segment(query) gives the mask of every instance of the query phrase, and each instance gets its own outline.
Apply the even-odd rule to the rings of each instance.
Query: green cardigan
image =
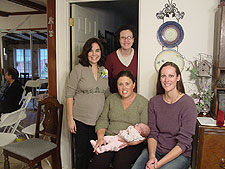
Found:
[[[114,135],[118,134],[120,130],[124,130],[125,129],[129,126],[131,125],[135,125],[137,123],[142,123],[140,122],[147,124],[148,122],[148,100],[144,97],[138,94],[137,93],[136,97],[131,105],[125,111],[122,104],[121,97],[118,93],[115,93],[107,97],[103,110],[100,116],[97,121],[96,126],[96,131],[101,128],[105,128],[106,130],[105,136],[106,135]]]

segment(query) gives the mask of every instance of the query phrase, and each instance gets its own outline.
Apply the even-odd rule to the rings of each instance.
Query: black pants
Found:
[[[79,121],[75,120],[76,124],[77,130],[76,134],[72,134],[75,139],[75,143],[76,161],[76,169],[87,169],[90,161],[94,153],[93,154],[93,149],[90,143],[90,140],[96,140],[97,138],[95,131],[95,126],[90,126],[83,123]]]
[[[130,169],[132,164],[134,163],[140,154],[143,148],[143,144],[138,144],[138,145],[126,147],[125,148],[118,151],[119,152],[114,152],[112,151],[106,152],[96,155],[96,153],[93,157],[93,160],[91,164],[89,165],[89,169],[109,169],[110,164],[112,163],[113,167],[113,169]]]

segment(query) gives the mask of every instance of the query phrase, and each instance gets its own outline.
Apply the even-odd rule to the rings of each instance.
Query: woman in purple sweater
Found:
[[[193,100],[190,96],[186,95],[183,84],[180,71],[177,65],[172,62],[167,62],[162,65],[159,71],[156,89],[157,89],[157,95],[149,100],[149,106],[148,110],[149,114],[149,126],[151,130],[150,134],[148,138],[148,149],[143,150],[142,154],[139,157],[132,168],[133,169],[186,169],[189,167],[191,159],[192,141],[192,137],[195,133],[195,127],[197,115],[197,110],[195,104]]]

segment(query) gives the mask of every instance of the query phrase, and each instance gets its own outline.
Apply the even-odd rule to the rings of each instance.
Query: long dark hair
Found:
[[[163,67],[170,66],[175,68],[176,74],[177,76],[180,75],[180,80],[178,81],[176,87],[177,85],[177,90],[180,92],[185,93],[185,91],[181,75],[181,73],[178,66],[175,63],[171,62],[167,62],[165,63],[161,66],[159,70],[157,82],[156,89],[157,93],[156,93],[157,95],[162,94],[166,93],[165,92],[164,88],[163,88],[160,80],[161,76],[161,71]]]
[[[83,49],[81,53],[78,57],[80,59],[79,62],[82,66],[86,66],[87,67],[92,65],[89,63],[88,56],[88,52],[92,49],[92,45],[93,43],[97,43],[99,45],[101,52],[101,57],[99,61],[98,62],[98,66],[104,66],[106,58],[104,54],[104,50],[103,46],[100,41],[99,39],[95,38],[91,38],[87,40],[83,47]]]

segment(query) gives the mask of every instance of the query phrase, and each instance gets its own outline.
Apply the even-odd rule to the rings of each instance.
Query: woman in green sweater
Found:
[[[107,98],[102,112],[96,124],[96,128],[98,139],[94,151],[96,153],[93,158],[93,160],[88,169],[108,169],[111,163],[112,163],[114,169],[130,169],[132,163],[134,163],[137,158],[140,154],[142,150],[143,145],[141,144],[143,141],[138,141],[128,142],[124,141],[124,144],[120,147],[126,147],[117,152],[106,152],[98,155],[96,149],[99,147],[101,150],[101,145],[106,145],[106,141],[104,139],[104,135],[114,135],[118,134],[120,130],[124,130],[129,126],[138,123],[143,123],[147,124],[148,115],[147,111],[148,107],[148,100],[142,96],[134,92],[133,90],[135,87],[135,81],[134,77],[130,71],[121,71],[117,76],[117,84],[118,92],[111,95]]]

